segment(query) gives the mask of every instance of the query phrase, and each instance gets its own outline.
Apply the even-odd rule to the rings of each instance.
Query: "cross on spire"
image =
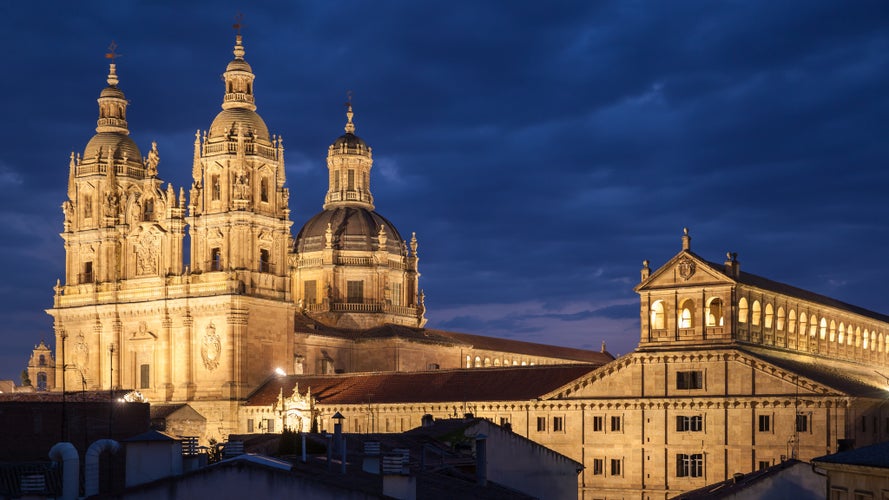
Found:
[[[239,12],[239,13],[235,15],[235,24],[233,24],[233,27],[236,31],[236,33],[239,37],[241,34],[241,30],[243,26],[244,28],[243,18],[244,20],[244,14]]]
[[[113,39],[108,47],[108,52],[106,52],[105,57],[107,59],[111,59],[112,63],[113,63],[115,59],[122,56],[115,51],[119,47]]]

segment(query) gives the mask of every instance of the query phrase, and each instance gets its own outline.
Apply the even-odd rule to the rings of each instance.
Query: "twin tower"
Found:
[[[176,190],[158,177],[159,152],[154,142],[145,158],[129,135],[126,99],[118,84],[115,64],[111,63],[106,87],[101,91],[96,132],[81,154],[71,154],[67,199],[63,204],[66,275],[55,287],[54,307],[46,311],[53,317],[56,340],[56,384],[90,388],[135,387],[156,400],[238,399],[277,366],[289,366],[294,356],[292,333],[296,318],[305,317],[320,325],[359,330],[390,323],[421,328],[425,323],[423,299],[418,287],[417,238],[405,240],[388,220],[375,212],[370,187],[372,149],[356,135],[350,104],[344,133],[328,149],[329,188],[321,212],[310,219],[293,239],[282,137],[272,135],[256,110],[253,75],[239,34],[224,76],[225,90],[221,110],[206,131],[195,134],[191,188]],[[191,254],[186,266],[183,243],[188,230]]]

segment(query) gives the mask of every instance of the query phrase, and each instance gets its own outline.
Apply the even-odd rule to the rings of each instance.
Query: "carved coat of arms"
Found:
[[[679,275],[682,279],[687,280],[691,278],[694,274],[696,270],[696,265],[694,261],[688,257],[684,257],[679,261],[678,265]]]
[[[201,346],[201,354],[204,366],[208,370],[214,370],[218,365],[221,352],[221,342],[219,337],[216,333],[215,326],[211,322],[207,327],[202,339]]]

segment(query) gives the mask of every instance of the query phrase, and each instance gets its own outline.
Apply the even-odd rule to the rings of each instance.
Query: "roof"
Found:
[[[889,395],[886,378],[874,371],[873,367],[852,362],[837,360],[826,361],[824,358],[807,353],[803,353],[748,345],[736,346],[742,351],[766,362],[848,395],[862,397],[884,399]]]
[[[883,442],[857,449],[836,453],[815,458],[811,461],[823,464],[834,464],[853,465],[875,467],[889,469],[889,442]]]
[[[757,275],[741,271],[735,280],[740,283],[804,300],[847,311],[880,321],[889,323],[889,316],[847,303],[822,295],[786,284],[768,279]],[[706,262],[710,266],[717,271],[725,273],[725,266],[721,264]]]
[[[295,375],[271,378],[248,396],[245,405],[252,406],[267,406],[273,404],[282,390],[285,395],[290,395],[298,382],[301,392],[308,388],[319,403],[333,405],[380,403],[405,403],[466,401],[510,401],[533,400],[592,371],[595,367],[588,365],[542,365],[529,367],[485,368],[402,373],[367,373],[336,375]]]
[[[560,359],[602,365],[614,360],[614,356],[606,351],[596,351],[567,347],[549,345],[523,341],[440,330],[388,324],[363,330],[340,329],[315,323],[306,316],[302,322],[297,316],[297,331],[317,335],[351,339],[357,341],[391,338],[399,338],[416,342],[455,346],[463,346],[474,349],[498,352],[505,352],[545,358]]]
[[[325,248],[327,230],[330,226],[332,233],[332,248],[342,250],[377,251],[379,246],[379,233],[382,226],[387,239],[386,250],[391,254],[400,255],[404,253],[404,241],[392,222],[375,211],[358,206],[346,206],[338,205],[321,211],[307,221],[297,235],[294,245],[297,252],[308,252],[319,251]]]
[[[156,404],[152,403],[150,406],[150,419],[166,419],[178,413],[177,418],[182,419],[183,417],[205,421],[207,419],[195,410],[188,404],[184,403],[176,404]]]
[[[181,440],[159,431],[155,430],[151,430],[123,440],[125,442],[179,442]]]
[[[745,474],[736,474],[733,478],[708,485],[701,488],[686,492],[673,498],[673,500],[679,500],[733,498],[739,498],[742,491],[752,487],[764,480],[779,476],[785,471],[796,466],[800,466],[806,469],[810,469],[808,464],[794,459],[790,459],[768,468]],[[786,498],[788,492],[786,488],[790,486],[793,492],[800,494],[798,498],[811,498],[811,491],[801,484],[789,484],[791,485],[781,485],[785,488],[780,495],[774,498]]]

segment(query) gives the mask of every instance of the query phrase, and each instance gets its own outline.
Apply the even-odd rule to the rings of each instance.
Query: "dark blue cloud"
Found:
[[[417,231],[431,326],[598,349],[604,339],[612,352],[629,352],[638,338],[638,310],[632,290],[643,258],[661,264],[678,251],[681,227],[691,227],[695,252],[718,262],[727,250],[739,252],[743,269],[886,313],[889,271],[883,264],[889,229],[885,194],[889,185],[889,96],[884,89],[889,77],[889,6],[884,2],[556,2],[492,2],[438,3],[350,1],[247,6],[244,31],[248,59],[256,74],[257,104],[271,131],[284,136],[294,225],[320,210],[326,184],[326,145],[342,132],[344,93],[353,89],[358,132],[374,149],[373,189],[379,210],[407,237]],[[65,196],[69,152],[82,150],[95,128],[96,102],[108,69],[102,53],[113,38],[119,43],[121,86],[131,103],[128,116],[133,138],[144,152],[157,139],[161,153],[160,176],[177,186],[189,185],[194,131],[207,128],[222,103],[221,73],[231,57],[233,19],[238,2],[68,3],[45,9],[21,2],[4,6],[7,75],[2,81],[7,117],[0,127],[5,139],[0,150],[0,259],[9,264],[1,289],[0,378],[16,377],[31,345],[53,335],[50,319],[41,310],[51,305],[53,284],[63,273],[60,205]]]

